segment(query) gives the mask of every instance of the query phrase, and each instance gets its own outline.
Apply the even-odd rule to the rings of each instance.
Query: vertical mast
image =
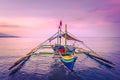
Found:
[[[59,43],[59,37],[57,37],[57,46]],[[59,34],[59,28],[58,30],[58,36]]]
[[[67,24],[65,24],[65,53],[67,53]]]
[[[58,33],[57,44],[60,45],[61,45],[61,33],[62,21],[60,19],[60,23],[58,29]]]
[[[61,29],[60,27],[60,31],[59,33],[60,35],[59,34],[60,42],[60,46],[61,44]]]

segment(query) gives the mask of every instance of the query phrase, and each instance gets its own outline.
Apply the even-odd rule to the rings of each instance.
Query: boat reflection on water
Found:
[[[44,71],[42,75],[41,73],[41,70],[37,70],[40,72],[32,72],[30,73],[26,71],[22,70],[20,70],[22,64],[22,66],[23,67],[22,63],[20,66],[13,71],[9,77],[9,80],[24,80],[22,79],[27,80],[84,80],[82,78],[78,76],[75,72],[70,72],[68,69],[67,70],[61,62],[58,56],[59,55],[54,55],[52,61],[53,59],[52,63],[50,63],[49,69],[48,73],[45,73],[44,75]],[[39,65],[38,68],[40,67]]]
[[[51,68],[49,74],[49,80],[84,80],[79,76],[73,71],[74,72],[72,72],[67,69],[62,63],[58,57],[59,56],[54,56],[54,62],[51,66]]]

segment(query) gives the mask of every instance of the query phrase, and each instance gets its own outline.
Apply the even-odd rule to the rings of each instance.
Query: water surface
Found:
[[[53,58],[53,55],[47,55],[49,54],[44,55],[40,54],[41,55],[35,55],[30,58],[22,67],[20,70],[19,70],[14,74],[10,76],[9,75],[10,71],[8,69],[14,62],[17,59],[22,56],[29,52],[32,48],[36,46],[43,41],[43,39],[33,38],[35,39],[27,38],[0,38],[0,76],[0,80],[120,80],[120,76],[119,78],[120,72],[120,65],[119,61],[120,57],[120,42],[119,44],[120,38],[81,38],[87,45],[97,52],[106,59],[115,63],[116,64],[112,66],[104,63],[90,58],[83,54],[77,54],[78,58],[75,64],[74,68],[74,72],[71,73],[66,70],[61,63],[58,58]]]

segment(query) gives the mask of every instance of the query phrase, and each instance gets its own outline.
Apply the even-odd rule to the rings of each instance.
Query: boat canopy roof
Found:
[[[68,40],[72,40],[80,42],[81,42],[83,41],[79,40],[72,36],[67,33],[66,36],[67,36],[66,39]],[[62,37],[66,38],[65,37],[65,33],[61,35],[63,36]]]
[[[56,35],[50,38],[49,37],[49,41],[51,41],[59,37],[64,37],[65,39],[65,34],[66,34],[66,38],[67,40],[71,40],[80,42],[84,42],[76,38],[69,33],[61,33],[62,34],[57,33]]]

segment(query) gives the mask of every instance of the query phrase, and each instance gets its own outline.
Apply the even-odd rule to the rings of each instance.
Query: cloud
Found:
[[[15,17],[17,18],[11,17],[7,17],[9,18],[4,18],[0,19],[0,21],[3,22],[4,22],[4,24],[2,23],[1,23],[0,27],[0,32],[11,34],[22,36],[30,36],[34,37],[42,35],[43,36],[45,34],[49,35],[49,33],[51,34],[55,32],[59,24],[59,20],[53,18],[49,18],[35,17]],[[6,21],[7,24],[5,24],[5,22]]]
[[[1,16],[0,21],[5,22],[7,23],[5,23],[0,25],[1,30],[0,31],[12,33],[16,34],[18,33],[22,35],[27,35],[40,36],[43,34],[49,34],[54,33],[57,29],[59,22],[60,18],[61,20],[62,18],[63,24],[67,23],[69,27],[70,25],[71,30],[78,30],[78,33],[80,33],[84,31],[84,34],[91,35],[96,35],[98,34],[97,31],[99,31],[99,34],[101,37],[100,33],[104,32],[105,33],[101,35],[107,35],[108,33],[109,32],[111,36],[115,33],[116,29],[113,31],[111,30],[115,28],[116,26],[118,30],[120,28],[118,28],[120,21],[119,17],[120,11],[119,0],[76,0],[72,1],[72,0],[67,1],[63,0],[58,1],[54,0],[19,0],[15,1],[3,0],[4,1],[0,1],[0,5],[3,7],[0,7],[0,11],[2,18]],[[93,32],[94,29],[96,29],[97,30]],[[5,28],[6,26],[6,29],[3,29],[3,27]],[[81,32],[79,31],[80,29],[81,31]]]
[[[120,11],[120,7],[116,8],[112,8],[104,9],[97,9],[95,12],[95,13],[100,15],[106,19],[107,20],[114,23],[120,23],[120,18],[119,17]]]
[[[3,28],[7,27],[12,28],[16,28],[20,27],[20,26],[7,23],[3,22],[0,22],[0,27],[5,27]]]

